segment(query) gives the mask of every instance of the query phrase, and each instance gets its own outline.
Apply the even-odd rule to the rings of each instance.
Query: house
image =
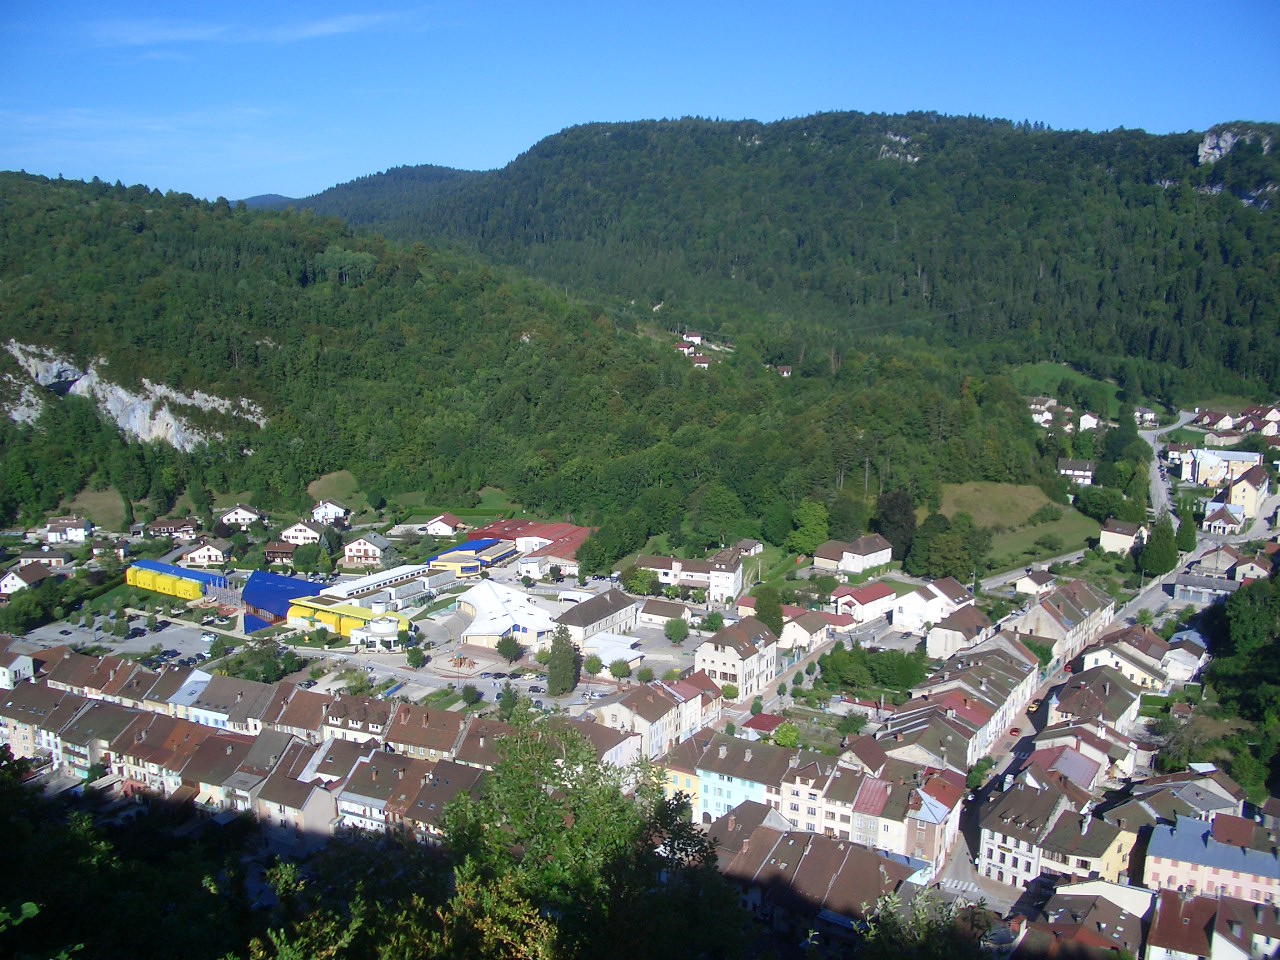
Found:
[[[741,552],[735,548],[728,548],[718,552],[706,560],[697,560],[641,555],[635,565],[640,569],[654,572],[663,586],[675,586],[692,590],[706,589],[708,602],[714,604],[732,603],[743,590],[743,568]]]
[[[1038,596],[1052,587],[1056,581],[1055,576],[1047,571],[1029,570],[1014,582],[1014,588],[1017,593],[1025,595]]]
[[[25,551],[19,554],[14,567],[19,568],[35,563],[40,563],[52,570],[59,570],[70,565],[72,561],[71,555],[65,551],[51,550],[47,548],[37,550]]]
[[[300,521],[282,530],[280,537],[280,541],[297,546],[302,546],[320,543],[329,528],[324,524],[313,521]]]
[[[800,651],[803,655],[815,650],[827,640],[829,633],[828,623],[822,614],[815,612],[808,612],[796,618],[788,619],[784,624],[778,645],[780,651]]]
[[[1071,812],[1061,815],[1040,843],[1040,860],[1043,871],[1051,876],[1081,879],[1098,879],[1118,883],[1127,880],[1130,857],[1138,839],[1137,832],[1096,817],[1086,810],[1082,813]]]
[[[969,605],[956,610],[931,627],[926,634],[926,654],[933,659],[947,659],[962,651],[974,646],[991,636],[995,625],[977,606]]]
[[[837,587],[832,594],[832,603],[836,613],[850,616],[858,623],[866,622],[881,617],[887,617],[892,611],[896,603],[897,595],[893,588],[883,583],[874,583],[859,587],[843,586]]]
[[[382,740],[385,748],[399,754],[425,760],[445,760],[456,756],[470,715],[412,704],[401,704],[396,707]]]
[[[1153,427],[1158,425],[1158,417],[1155,411],[1149,408],[1141,407],[1137,407],[1134,411],[1135,424],[1141,428],[1146,427]]]
[[[695,354],[690,358],[694,369],[705,370],[709,369],[710,363],[710,359],[702,354]]]
[[[1178,457],[1181,467],[1181,480],[1201,486],[1216,488],[1231,483],[1255,466],[1262,465],[1262,455],[1258,453],[1217,450],[1195,449],[1181,452]]]
[[[1097,637],[1114,618],[1115,601],[1083,580],[1073,580],[1061,584],[1036,598],[1021,615],[1010,618],[1006,624],[1020,634],[1028,634],[1052,641],[1055,663],[1051,662],[1050,667],[1068,662]]]
[[[1178,815],[1175,824],[1154,826],[1148,844],[1143,871],[1143,885],[1153,889],[1211,896],[1233,896],[1257,904],[1275,904],[1280,893],[1280,861],[1272,851],[1255,846],[1253,821],[1219,813],[1210,821]]]
[[[94,529],[94,524],[85,518],[75,515],[50,518],[44,531],[45,542],[50,544],[61,543],[84,543],[88,541]]]
[[[1123,732],[1131,731],[1137,723],[1141,699],[1141,688],[1128,680],[1117,670],[1106,664],[1075,674],[1050,702],[1049,722],[1099,720]]]
[[[242,531],[247,531],[251,525],[256,522],[267,523],[267,516],[256,509],[237,503],[233,508],[221,514],[220,521],[229,527],[237,527]]]
[[[1121,956],[1139,957],[1142,953],[1145,922],[1154,896],[1150,891],[1098,879],[1058,885],[1049,900],[1026,923],[1012,955],[1019,960],[1047,957],[1077,958],[1081,960],[1114,960]]]
[[[109,770],[113,761],[110,745],[138,714],[133,710],[111,703],[91,700],[87,707],[59,731],[62,750],[62,767],[68,774],[89,780],[94,767],[104,767]]]
[[[425,533],[433,537],[446,538],[455,536],[467,528],[466,524],[460,519],[450,513],[443,513],[432,518],[425,524]]]
[[[892,559],[892,544],[879,534],[870,534],[848,543],[830,539],[815,550],[813,561],[815,568],[821,570],[859,574],[887,566]]]
[[[1201,522],[1201,529],[1212,535],[1219,536],[1234,536],[1243,532],[1246,520],[1243,507],[1232,504],[1212,503]]]
[[[325,499],[317,503],[313,508],[311,515],[312,521],[327,526],[344,526],[348,523],[352,513],[351,509],[337,500]]]
[[[284,542],[268,542],[264,548],[264,556],[267,563],[291,564],[297,546]]]
[[[882,898],[901,892],[915,877],[916,869],[895,859],[883,856],[857,844],[816,833],[783,831],[764,825],[757,827],[733,858],[722,869],[722,873],[740,892],[744,906],[759,920],[793,938],[816,934],[822,942],[851,943],[857,940],[857,931]]]
[[[581,572],[577,556],[579,550],[592,533],[593,529],[564,523],[564,531],[552,537],[544,538],[548,541],[540,544],[519,559],[518,568],[521,575],[539,579],[549,576],[554,568],[558,568],[561,576],[576,576]]]
[[[187,565],[203,567],[216,566],[224,566],[229,563],[232,558],[233,545],[229,539],[214,538],[187,549],[182,556],[182,562]]]
[[[1145,690],[1168,692],[1170,680],[1163,664],[1172,651],[1170,645],[1149,628],[1134,625],[1102,636],[1097,644],[1086,649],[1081,657],[1084,670],[1106,665],[1114,669],[1132,683]]]
[[[34,678],[35,668],[35,662],[31,656],[11,649],[11,640],[4,638],[0,638],[0,689],[12,690],[20,683]]]
[[[53,571],[42,563],[37,562],[11,569],[0,578],[0,595],[9,596],[27,588],[37,586],[44,581],[57,575]]]
[[[896,598],[892,614],[892,622],[895,627],[907,633],[924,632],[925,627],[939,622],[960,608],[973,604],[974,599],[970,591],[951,576],[921,586],[910,592]]]
[[[1228,504],[1242,508],[1245,520],[1253,520],[1259,516],[1263,506],[1270,493],[1270,478],[1265,468],[1259,464],[1246,471],[1231,483],[1228,493]]]
[[[194,540],[198,535],[200,528],[200,523],[195,517],[174,519],[162,519],[153,521],[145,525],[145,536],[153,538],[165,537],[188,542]]]
[[[1102,551],[1110,553],[1127,554],[1146,543],[1150,533],[1145,525],[1136,524],[1109,518],[1101,527],[1099,546]]]
[[[703,672],[713,681],[722,687],[731,684],[738,689],[737,699],[749,701],[757,695],[766,694],[769,684],[777,675],[777,639],[767,626],[754,617],[746,617],[734,624],[724,627],[713,636],[702,641],[695,650],[695,670]]]
[[[389,540],[377,533],[367,533],[344,545],[343,565],[350,567],[377,567],[382,565],[392,546]]]
[[[279,761],[256,790],[255,811],[260,826],[268,841],[298,852],[313,848],[324,842],[331,834],[331,825],[337,816],[336,797],[319,782],[304,779],[308,767],[320,749],[318,745],[295,741],[288,745]]]
[[[1024,888],[1042,873],[1042,846],[1063,814],[1078,813],[1089,796],[1081,792],[1069,792],[1049,785],[1037,787],[1020,780],[1002,793],[992,794],[978,813],[980,836],[977,867],[980,874],[998,882]]]
[[[1261,580],[1269,577],[1273,565],[1271,561],[1263,556],[1241,559],[1230,569],[1229,574],[1231,579],[1243,582],[1251,580]]]
[[[647,598],[638,612],[637,623],[646,625],[662,627],[671,620],[681,620],[688,624],[692,622],[692,612],[688,606],[682,603],[654,598]]]
[[[194,722],[221,730],[233,731],[256,735],[261,729],[261,719],[275,692],[274,685],[214,674],[186,709],[186,717]]]
[[[447,760],[434,762],[426,777],[420,777],[417,792],[408,791],[408,800],[402,802],[395,794],[387,803],[385,809],[388,815],[400,825],[406,835],[428,843],[440,843],[444,835],[444,813],[448,804],[462,793],[475,798],[480,795],[488,771]]]
[[[639,603],[618,589],[612,587],[604,592],[574,605],[554,620],[556,624],[565,626],[573,643],[580,644],[602,632],[625,633],[634,629],[638,622]]]
[[[1092,485],[1095,468],[1094,461],[1059,458],[1057,462],[1058,473],[1070,482],[1083,486]]]
[[[1203,429],[1217,431],[1230,430],[1234,427],[1235,419],[1231,414],[1215,411],[1207,410],[1200,413],[1191,421],[1192,425]]]
[[[676,745],[718,720],[722,702],[720,688],[703,673],[695,673],[689,680],[672,682],[656,681],[627,690],[618,695],[596,703],[588,712],[600,725],[639,736],[641,740],[640,754],[652,760],[666,754]]]
[[[0,694],[0,742],[7,742],[14,756],[19,759],[48,758],[55,770],[61,768],[63,761],[61,731],[93,702],[82,695],[51,687],[42,682],[18,683],[13,690]]]
[[[324,736],[356,742],[376,741],[381,742],[386,735],[395,705],[377,698],[361,696],[351,696],[343,694],[331,702],[325,711],[322,728]]]
[[[1089,412],[1083,412],[1079,419],[1079,430],[1084,431],[1088,431],[1097,430],[1101,422],[1098,416]]]

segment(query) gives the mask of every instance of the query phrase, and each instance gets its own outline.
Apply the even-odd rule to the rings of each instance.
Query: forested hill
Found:
[[[933,115],[826,114],[769,124],[696,120],[585,125],[548,137],[502,170],[468,175],[406,167],[337,187],[301,203],[395,237],[459,242],[546,279],[646,311],[660,304],[663,319],[741,336],[759,332],[768,359],[816,369],[828,352],[855,350],[867,330],[892,329],[979,351],[991,362],[1066,358],[1098,374],[1123,376],[1136,393],[1170,401],[1223,386],[1253,393],[1280,390],[1280,225],[1276,188],[1280,181],[1280,126],[1234,123],[1205,134],[1158,136],[1123,130],[1099,134],[1042,129],[1037,125]]]
[[[158,445],[121,444],[93,426],[82,399],[45,394],[45,413],[32,425],[0,418],[0,522],[53,509],[84,484],[108,484],[164,513],[183,490],[248,491],[258,506],[302,505],[306,483],[336,469],[352,469],[370,498],[417,490],[434,503],[464,503],[489,483],[532,510],[590,521],[618,518],[625,543],[699,510],[717,515],[714,537],[773,518],[789,528],[791,507],[807,496],[846,504],[845,516],[862,517],[880,489],[908,489],[917,503],[937,500],[941,482],[979,480],[1057,483],[1019,395],[1001,378],[979,376],[965,355],[880,334],[846,356],[829,356],[820,375],[782,380],[746,341],[701,372],[650,327],[634,332],[615,324],[615,315],[464,255],[351,234],[341,223],[305,212],[253,211],[145,189],[0,174],[0,343],[47,349],[128,389],[149,383],[254,404],[266,418],[265,428],[183,406],[180,413],[220,437],[184,456]],[[12,413],[25,375],[8,351],[0,350],[0,397]]]

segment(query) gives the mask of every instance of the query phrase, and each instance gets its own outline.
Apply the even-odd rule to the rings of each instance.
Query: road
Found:
[[[1173,513],[1170,503],[1168,482],[1159,468],[1159,456],[1162,444],[1159,438],[1164,434],[1182,427],[1194,419],[1195,413],[1191,411],[1180,411],[1177,421],[1173,424],[1150,431],[1139,431],[1139,436],[1153,448],[1153,469],[1149,472],[1150,496],[1150,503],[1156,517],[1163,512]]]

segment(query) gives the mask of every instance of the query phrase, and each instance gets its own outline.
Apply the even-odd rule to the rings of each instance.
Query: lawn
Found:
[[[355,515],[369,512],[370,508],[367,498],[360,490],[358,481],[350,470],[341,470],[326,475],[309,484],[307,488],[308,495],[318,502],[327,499],[337,500],[351,509]]]
[[[112,531],[123,532],[125,516],[122,496],[115,488],[109,486],[105,490],[97,491],[87,487],[70,500],[63,503],[59,509],[66,513],[73,513],[85,516],[97,526]]]
[[[1100,382],[1064,364],[1049,362],[1042,362],[1020,366],[1013,371],[1011,378],[1020,391],[1026,395],[1042,395],[1055,396],[1060,382],[1065,379],[1074,383],[1091,385]],[[1105,415],[1113,419],[1119,415],[1118,386],[1110,381],[1102,381],[1108,390],[1109,408]]]
[[[1160,434],[1160,440],[1166,443],[1189,444],[1198,446],[1203,445],[1206,435],[1204,431],[1190,429],[1185,426]]]
[[[510,515],[523,517],[528,516],[519,505],[513,503],[501,489],[494,487],[485,487],[480,491],[478,504],[473,507],[460,507],[455,504],[431,504],[426,501],[425,494],[420,491],[396,492],[389,497],[401,509],[413,511],[413,515],[401,522],[412,523],[425,522],[445,512],[451,513],[473,526],[478,526],[498,518]]]
[[[1036,486],[977,481],[960,484],[944,484],[942,502],[940,512],[950,518],[961,512],[969,513],[977,526],[1010,528],[1025,524],[1036,510],[1052,501]]]
[[[1098,538],[1101,525],[1070,507],[1060,507],[1064,515],[1058,520],[1034,526],[1028,526],[998,534],[993,537],[989,556],[993,570],[1011,570],[1029,563],[1085,548],[1087,540]],[[1055,548],[1038,545],[1037,541],[1048,536],[1056,537],[1061,545]]]
[[[897,596],[903,596],[918,589],[917,585],[891,579],[882,579],[877,582],[892,588]]]

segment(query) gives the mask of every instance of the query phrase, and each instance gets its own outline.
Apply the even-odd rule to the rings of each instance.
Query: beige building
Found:
[[[701,643],[695,650],[695,669],[703,672],[722,688],[727,684],[737,686],[739,700],[749,700],[767,692],[769,683],[777,676],[777,639],[767,626],[754,617],[746,617],[737,623],[726,627]]]

